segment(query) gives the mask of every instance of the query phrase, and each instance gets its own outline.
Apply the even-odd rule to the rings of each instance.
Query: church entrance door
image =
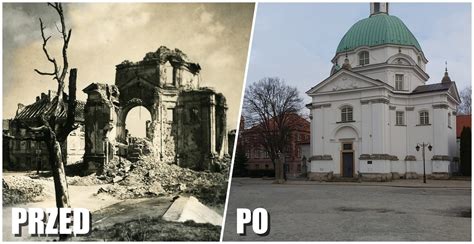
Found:
[[[353,147],[352,143],[343,143],[342,146],[341,157],[342,155],[342,176],[345,177],[353,177],[354,171],[354,154]]]

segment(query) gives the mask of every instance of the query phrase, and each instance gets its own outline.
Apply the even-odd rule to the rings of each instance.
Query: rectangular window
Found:
[[[369,64],[369,53],[366,51],[361,51],[363,52],[359,53],[359,65],[365,65]]]
[[[405,123],[404,112],[402,111],[396,111],[396,125],[405,125]]]
[[[429,115],[427,111],[422,111],[424,112],[420,112],[420,125],[429,125]]]
[[[395,90],[404,90],[404,75],[402,74],[396,74],[395,77]]]
[[[346,122],[353,121],[353,112],[352,107],[346,107],[342,109],[341,114],[341,120],[342,122]]]
[[[352,150],[352,143],[344,143],[343,146],[343,150]]]

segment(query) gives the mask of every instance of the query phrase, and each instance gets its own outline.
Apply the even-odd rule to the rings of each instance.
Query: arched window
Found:
[[[345,106],[341,108],[341,122],[349,122],[353,121],[353,108],[350,106]]]
[[[367,51],[363,51],[359,53],[359,65],[365,65],[369,64],[369,52]]]
[[[429,125],[429,115],[428,111],[421,111],[419,114],[419,119],[420,125]]]
[[[422,60],[420,56],[417,57],[418,65],[419,66],[420,66],[421,68]]]

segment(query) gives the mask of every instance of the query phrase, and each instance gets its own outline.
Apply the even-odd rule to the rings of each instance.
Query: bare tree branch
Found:
[[[35,70],[38,74],[43,75],[54,76],[53,79],[55,79],[59,81],[58,78],[58,68],[57,63],[55,59],[51,57],[46,47],[47,45],[48,40],[52,37],[50,36],[46,37],[44,32],[45,28],[43,22],[41,18],[39,18],[40,24],[41,35],[43,40],[43,43],[42,48],[47,60],[53,64],[53,69],[55,69],[51,72],[43,72],[36,69]]]
[[[463,115],[471,114],[472,111],[471,106],[471,101],[472,103],[471,97],[472,91],[471,86],[467,86],[469,87],[464,88],[460,93],[461,104],[458,106],[457,111],[460,114],[465,114]]]
[[[261,146],[267,153],[272,162],[275,163],[279,153],[285,151],[285,148],[288,143],[290,134],[292,130],[292,124],[291,117],[298,113],[302,106],[302,100],[296,88],[286,85],[283,80],[277,77],[272,78],[265,78],[250,85],[246,90],[244,98],[244,113],[245,119],[257,134],[256,138],[248,138]]]
[[[56,74],[57,73],[51,72],[51,73],[39,71],[38,69],[34,69],[34,71],[41,75],[50,76],[55,76]]]
[[[43,41],[42,48],[47,60],[53,65],[53,72],[45,72],[34,69],[37,74],[48,76],[53,76],[53,80],[57,80],[57,94],[54,100],[53,107],[54,112],[49,118],[41,117],[41,126],[34,128],[28,127],[31,131],[42,132],[48,149],[49,157],[54,180],[56,199],[56,207],[61,208],[70,207],[68,189],[61,147],[61,143],[65,141],[70,132],[77,128],[75,124],[76,96],[76,69],[72,69],[69,78],[69,95],[67,100],[68,106],[66,109],[65,103],[64,90],[65,84],[64,82],[69,69],[67,51],[72,31],[71,29],[67,30],[64,18],[63,9],[61,3],[48,3],[49,6],[56,10],[60,20],[60,26],[55,24],[56,28],[61,35],[63,41],[62,46],[62,63],[60,66],[55,59],[51,56],[47,49],[48,42],[52,36],[45,37],[45,27],[40,17],[40,28]],[[67,109],[66,122],[58,121],[60,114]],[[66,235],[60,235],[60,240],[65,240],[69,237]]]

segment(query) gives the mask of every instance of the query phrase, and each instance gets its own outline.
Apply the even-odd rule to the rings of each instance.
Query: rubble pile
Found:
[[[147,157],[141,157],[138,161],[133,163],[123,158],[115,158],[105,167],[103,176],[99,176],[103,180],[112,184],[101,188],[98,193],[107,193],[122,199],[146,197],[170,195],[186,194],[194,196],[208,204],[224,204],[226,195],[228,174],[225,171],[217,173],[198,171],[180,167],[176,165],[168,164],[162,162],[155,157],[149,156]]]
[[[44,195],[44,186],[38,181],[36,181],[27,176],[9,176],[2,179],[3,187],[3,205],[8,205],[22,203],[30,202],[36,200],[40,197]]]
[[[133,162],[139,160],[142,155],[156,155],[156,152],[154,147],[151,141],[150,140],[145,138],[132,137],[128,140],[130,140],[130,142],[128,150],[129,151],[128,155],[128,159]]]
[[[95,173],[90,175],[81,177],[79,176],[67,177],[67,181],[68,185],[83,186],[87,186],[104,184],[107,183],[97,178],[97,177]],[[52,178],[48,178],[51,179],[52,181]]]

